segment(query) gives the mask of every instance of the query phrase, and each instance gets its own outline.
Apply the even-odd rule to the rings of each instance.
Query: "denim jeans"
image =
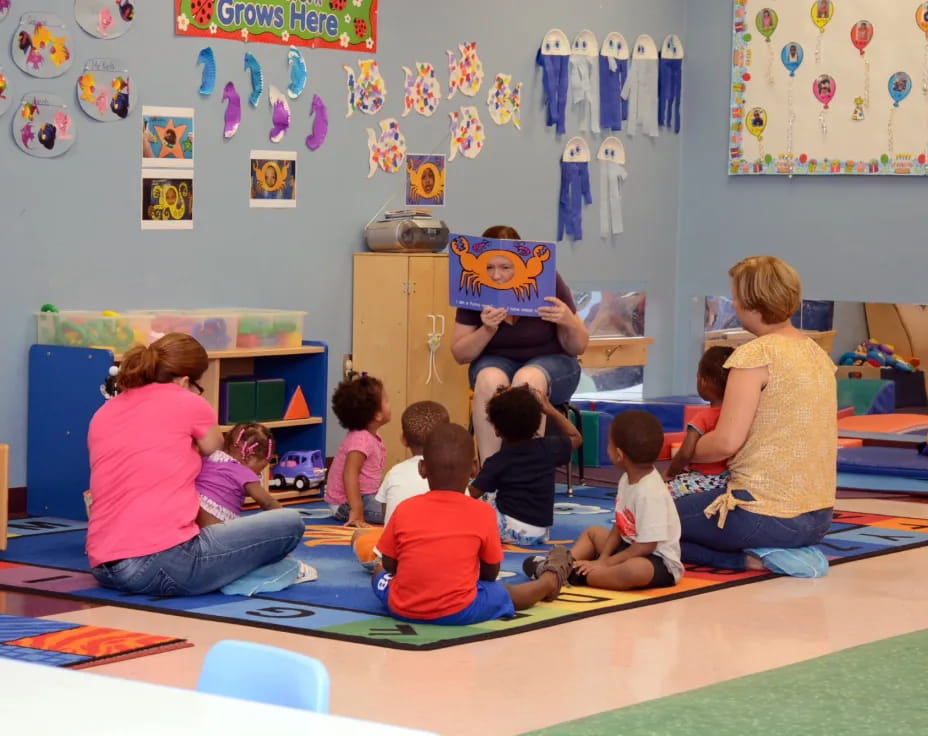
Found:
[[[716,568],[739,570],[745,569],[745,550],[758,547],[797,548],[819,543],[830,528],[833,510],[829,508],[803,513],[791,518],[781,518],[754,513],[739,506],[729,512],[723,529],[718,529],[718,514],[707,519],[703,510],[719,496],[725,493],[725,489],[683,496],[675,500],[682,528],[681,547],[683,561]],[[746,490],[733,490],[735,498],[748,501],[754,499]]]
[[[502,370],[510,380],[521,367],[532,366],[540,370],[547,377],[549,402],[556,405],[568,402],[579,384],[581,369],[577,358],[564,354],[552,354],[539,356],[523,362],[496,355],[482,355],[470,364],[468,373],[471,388],[475,387],[476,375],[485,368],[492,367]]]
[[[305,530],[303,519],[295,509],[278,509],[247,516],[231,521],[202,528],[198,535],[179,545],[157,553],[110,562],[94,567],[91,572],[101,585],[134,594],[164,596],[197,595],[217,590],[228,583],[259,567],[282,559],[300,543]]]
[[[383,524],[383,510],[382,503],[375,499],[376,494],[367,494],[361,493],[364,519],[367,523]],[[339,521],[347,521],[350,514],[350,505],[346,503],[339,505],[329,504],[332,509],[334,518]]]

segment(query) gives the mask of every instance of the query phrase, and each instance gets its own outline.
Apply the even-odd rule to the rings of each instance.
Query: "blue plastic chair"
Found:
[[[329,708],[330,680],[326,667],[317,659],[273,646],[238,640],[224,640],[218,642],[207,651],[197,684],[198,691],[327,713]]]

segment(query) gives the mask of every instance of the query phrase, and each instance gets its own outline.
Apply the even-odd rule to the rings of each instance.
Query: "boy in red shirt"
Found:
[[[727,382],[728,370],[723,366],[735,349],[725,346],[713,346],[706,350],[699,363],[697,375],[697,390],[701,398],[709,402],[709,406],[695,413],[686,427],[686,436],[665,474],[668,489],[674,498],[694,493],[714,490],[726,486],[730,477],[725,460],[709,463],[690,463],[699,438],[714,429],[718,421]]]
[[[539,601],[555,599],[570,572],[572,561],[565,547],[555,547],[540,565],[537,580],[510,586],[496,581],[503,554],[493,507],[463,494],[475,469],[474,441],[464,428],[455,424],[444,424],[437,427],[427,438],[419,471],[429,482],[429,492],[406,500],[398,506],[388,523],[378,544],[382,557],[382,568],[376,569],[372,581],[373,590],[391,616],[402,620],[450,625],[466,625],[513,615],[516,610],[530,607]]]

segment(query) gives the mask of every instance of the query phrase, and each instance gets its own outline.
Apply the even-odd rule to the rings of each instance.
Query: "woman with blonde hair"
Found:
[[[678,498],[676,503],[682,526],[683,560],[724,569],[774,569],[792,574],[797,556],[788,551],[817,544],[829,529],[835,497],[837,441],[835,365],[821,347],[791,324],[790,317],[801,306],[801,280],[792,266],[775,256],[750,256],[729,269],[734,308],[744,328],[757,338],[737,348],[724,364],[729,373],[718,424],[697,441],[694,461],[709,462],[727,459],[731,477],[727,488]],[[824,565],[824,558],[815,553],[818,562]]]
[[[147,347],[137,345],[124,354],[116,380],[118,395],[104,404],[92,417],[88,433],[92,506],[87,537],[87,551],[93,575],[101,585],[130,593],[161,596],[202,594],[213,591],[264,565],[281,559],[299,544],[305,527],[297,510],[278,509],[201,528],[196,523],[200,500],[194,482],[201,469],[202,457],[222,448],[223,442],[215,411],[205,399],[199,381],[209,365],[206,350],[188,334],[168,333]]]

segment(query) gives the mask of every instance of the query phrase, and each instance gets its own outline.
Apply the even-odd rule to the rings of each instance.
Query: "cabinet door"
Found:
[[[450,351],[455,309],[449,305],[448,272],[448,256],[423,255],[410,257],[410,281],[412,286],[409,301],[409,328],[408,332],[409,362],[407,385],[408,403],[426,399],[441,402],[449,411],[452,421],[468,426],[469,396],[467,381],[467,367],[457,364]],[[429,333],[444,331],[433,364],[430,360]]]
[[[354,280],[352,350],[354,370],[367,372],[383,381],[393,412],[393,419],[381,429],[380,433],[387,447],[387,469],[406,456],[401,441],[400,415],[407,404],[406,390],[407,380],[407,291],[409,258],[404,255],[357,253],[354,257]]]

